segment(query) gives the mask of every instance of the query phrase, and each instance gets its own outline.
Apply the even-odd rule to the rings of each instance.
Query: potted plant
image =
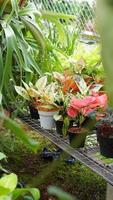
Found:
[[[69,136],[70,144],[72,144],[74,139],[78,140],[79,141],[75,143],[75,147],[83,147],[85,138],[88,133],[88,131],[82,127],[82,125],[89,114],[90,113],[96,111],[101,108],[101,109],[105,109],[106,108],[107,98],[105,94],[100,95],[97,93],[96,93],[89,96],[81,97],[83,98],[73,97],[70,101],[70,102],[69,106],[67,110],[68,115],[74,119],[75,119],[75,122],[73,127],[72,127],[68,130]]]
[[[28,86],[24,81],[23,83],[24,87],[20,86],[15,86],[15,89],[18,94],[24,99],[27,101],[29,107],[30,113],[32,118],[38,119],[39,117],[38,112],[36,108],[35,101],[35,97],[39,95],[38,94],[36,90],[34,88],[33,84],[31,83],[30,82]]]
[[[96,124],[95,128],[97,135],[97,140],[99,144],[100,148],[100,153],[104,156],[109,158],[113,158],[113,111],[111,111],[106,113],[105,113],[104,117],[101,118]]]
[[[23,80],[22,82],[24,87],[20,86],[15,86],[15,89],[17,93],[25,99],[28,103],[29,108],[30,112],[32,118],[38,119],[39,117],[38,111],[37,109],[37,105],[39,102],[40,95],[42,91],[43,91],[46,86],[47,82],[47,76],[42,76],[44,77],[39,78],[36,82],[34,86],[30,81],[29,84],[26,84]]]
[[[41,127],[46,129],[51,130],[53,128],[55,128],[55,123],[53,117],[58,111],[60,107],[56,102],[56,98],[58,93],[58,88],[56,83],[54,82],[52,82],[46,86],[42,91],[41,89],[41,93],[39,95],[39,99],[38,104],[37,106],[40,118],[40,121]]]
[[[55,82],[51,82],[49,85],[48,82],[47,76],[42,76],[44,77],[39,78],[34,85],[31,82],[27,85],[24,81],[23,83],[24,87],[20,86],[15,86],[15,88],[16,92],[29,102],[30,111],[32,110],[31,116],[37,112],[37,110],[40,117],[41,128],[42,127],[46,129],[50,129],[54,128],[54,124],[53,115],[55,114],[59,107],[55,102],[55,99],[57,95],[57,92],[58,88],[56,83]],[[37,116],[34,116],[34,118],[37,118]],[[51,124],[50,126],[50,122],[51,120]]]
[[[55,123],[56,127],[56,131],[61,137],[65,137],[67,134],[68,129],[71,124],[72,126],[73,121],[71,119],[67,114],[66,110],[62,108],[64,108],[63,105],[61,109],[60,107],[59,110],[54,116]]]
[[[56,101],[57,105],[59,105],[60,106],[59,111],[54,116],[55,121],[56,125],[56,132],[61,135],[59,136],[65,137],[67,135],[67,131],[70,125],[72,125],[73,122],[71,118],[67,115],[67,106],[69,103],[71,97],[74,92],[75,94],[78,90],[77,84],[76,84],[74,80],[74,76],[68,71],[67,73],[67,71],[63,74],[57,72],[53,72],[53,76],[55,80],[56,81],[57,81],[59,87],[58,92],[58,93]]]
[[[97,92],[102,86],[102,84],[93,84],[89,82],[89,84],[88,86],[88,82],[85,81],[83,77],[79,75],[75,75],[71,72],[69,70],[62,74],[57,72],[53,72],[53,76],[55,80],[56,82],[57,80],[60,89],[59,90],[59,97],[60,97],[57,101],[58,105],[61,105],[61,109],[59,111],[54,117],[56,124],[56,129],[57,133],[60,133],[60,135],[65,136],[67,133],[68,128],[73,124],[73,119],[69,117],[69,116],[67,113],[67,108],[69,104],[70,100],[73,95],[77,95],[82,98],[88,94],[90,89],[90,93]]]

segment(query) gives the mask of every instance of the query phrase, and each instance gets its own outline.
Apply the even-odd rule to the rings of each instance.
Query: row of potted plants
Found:
[[[100,126],[105,127],[103,121],[105,122],[107,114],[106,110],[107,108],[107,96],[102,89],[103,85],[97,83],[89,77],[85,78],[79,75],[74,75],[67,72],[63,74],[54,71],[50,78],[46,75],[38,79],[35,84],[30,83],[27,85],[24,81],[23,84],[24,87],[19,86],[15,86],[16,92],[23,97],[28,101],[31,109],[31,104],[36,114],[35,118],[38,118],[38,114],[39,115],[41,127],[45,129],[49,129],[55,128],[55,121],[56,123],[56,129],[59,134],[64,137],[69,134],[70,143],[73,143],[73,136],[76,137],[76,141],[74,145],[76,147],[84,147],[84,142],[85,136],[89,133],[87,125],[87,121],[93,121],[90,116],[95,116],[94,125],[98,121],[96,128],[98,141],[100,141],[98,134],[102,136],[107,139],[112,133],[111,128],[108,135],[104,134],[104,129],[101,130]],[[109,155],[106,154],[101,151],[101,153],[107,156]]]

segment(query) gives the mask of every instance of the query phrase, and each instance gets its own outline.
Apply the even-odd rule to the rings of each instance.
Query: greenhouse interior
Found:
[[[0,0],[0,163],[0,200],[113,200],[113,100],[113,6],[113,0],[6,0]]]

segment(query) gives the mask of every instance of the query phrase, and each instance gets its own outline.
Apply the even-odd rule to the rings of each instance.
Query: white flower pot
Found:
[[[53,128],[55,128],[55,123],[53,118],[54,114],[58,111],[39,111],[41,110],[38,111],[40,119],[40,123],[41,127],[45,129],[50,130]]]

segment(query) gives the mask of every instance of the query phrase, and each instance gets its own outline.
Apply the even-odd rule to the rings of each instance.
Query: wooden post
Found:
[[[106,200],[113,200],[113,185],[111,185],[108,183],[107,182],[107,187],[106,196]]]

